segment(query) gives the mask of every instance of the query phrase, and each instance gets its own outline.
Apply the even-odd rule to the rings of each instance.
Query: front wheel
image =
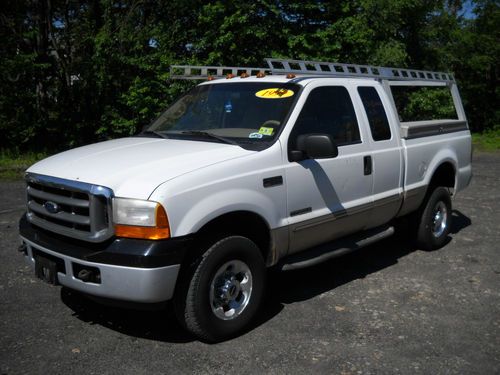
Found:
[[[439,248],[446,244],[451,225],[452,210],[450,194],[445,187],[436,187],[428,198],[422,210],[419,210],[417,219],[419,219],[416,234],[417,245],[424,250],[431,250]]]
[[[214,342],[229,338],[235,335],[247,326],[258,310],[263,295],[265,279],[265,267],[261,252],[254,242],[245,237],[237,236],[229,236],[212,245],[201,257],[192,271],[184,289],[179,291],[176,309],[181,322],[191,333],[204,340]]]

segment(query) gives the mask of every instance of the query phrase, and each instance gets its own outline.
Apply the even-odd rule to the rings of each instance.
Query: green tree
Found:
[[[133,134],[150,121],[177,96],[194,83],[169,80],[169,65],[182,63],[195,64],[262,66],[267,56],[413,67],[434,70],[455,71],[472,129],[481,130],[498,126],[499,0],[473,0],[474,17],[466,18],[462,0],[358,0],[333,2],[324,0],[259,0],[244,3],[233,0],[206,2],[195,0],[85,0],[76,2],[64,0],[5,0],[0,11],[0,115],[1,148],[28,150],[49,149],[53,151],[109,138]],[[431,104],[437,102],[431,97],[419,97],[415,93],[414,100]]]

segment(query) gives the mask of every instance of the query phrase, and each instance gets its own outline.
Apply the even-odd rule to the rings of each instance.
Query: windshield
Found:
[[[278,83],[248,83],[209,84],[197,86],[178,100],[154,121],[146,132],[170,138],[184,137],[193,138],[197,140],[221,141],[225,140],[229,143],[269,142],[273,140],[279,132],[294,101],[298,95],[299,86],[294,84]]]

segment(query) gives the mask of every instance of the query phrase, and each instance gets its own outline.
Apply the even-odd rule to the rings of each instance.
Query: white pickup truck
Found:
[[[171,77],[194,79],[209,78],[180,98],[139,135],[81,147],[52,156],[27,169],[27,212],[20,220],[21,251],[41,279],[105,299],[148,304],[173,300],[175,311],[182,324],[199,338],[209,341],[223,340],[240,332],[256,314],[265,290],[266,268],[292,269],[309,266],[392,235],[396,218],[410,214],[419,248],[438,248],[446,243],[452,215],[450,197],[466,187],[471,179],[471,138],[456,83],[450,74],[414,70],[290,60],[268,59],[269,69],[174,66]],[[455,112],[451,118],[400,122],[391,89],[396,86],[448,88]]]

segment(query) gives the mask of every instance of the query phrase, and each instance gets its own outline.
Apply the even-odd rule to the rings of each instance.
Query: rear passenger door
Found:
[[[285,163],[287,192],[287,208],[289,213],[290,235],[289,254],[363,229],[368,225],[372,203],[371,195],[373,182],[371,171],[367,171],[365,162],[370,153],[369,146],[366,142],[366,130],[359,126],[359,106],[355,109],[352,98],[356,93],[351,85],[337,85],[325,86],[318,83],[312,83],[303,90],[307,97],[291,131],[288,136],[287,148],[289,153],[296,148],[296,140],[299,135],[308,134],[331,134],[338,146],[339,154],[336,158],[320,159],[309,159],[298,162],[292,162],[288,154],[288,159]]]
[[[394,134],[396,129],[389,124],[389,118],[394,115],[386,109],[391,108],[387,98],[379,84],[375,82],[357,84],[357,91],[364,111],[362,119],[368,126],[362,126],[369,131],[367,142],[370,146],[371,152],[370,156],[373,170],[373,208],[368,227],[375,227],[386,223],[394,217],[399,210],[403,194],[402,185],[403,168],[402,161],[402,151],[399,134]]]

